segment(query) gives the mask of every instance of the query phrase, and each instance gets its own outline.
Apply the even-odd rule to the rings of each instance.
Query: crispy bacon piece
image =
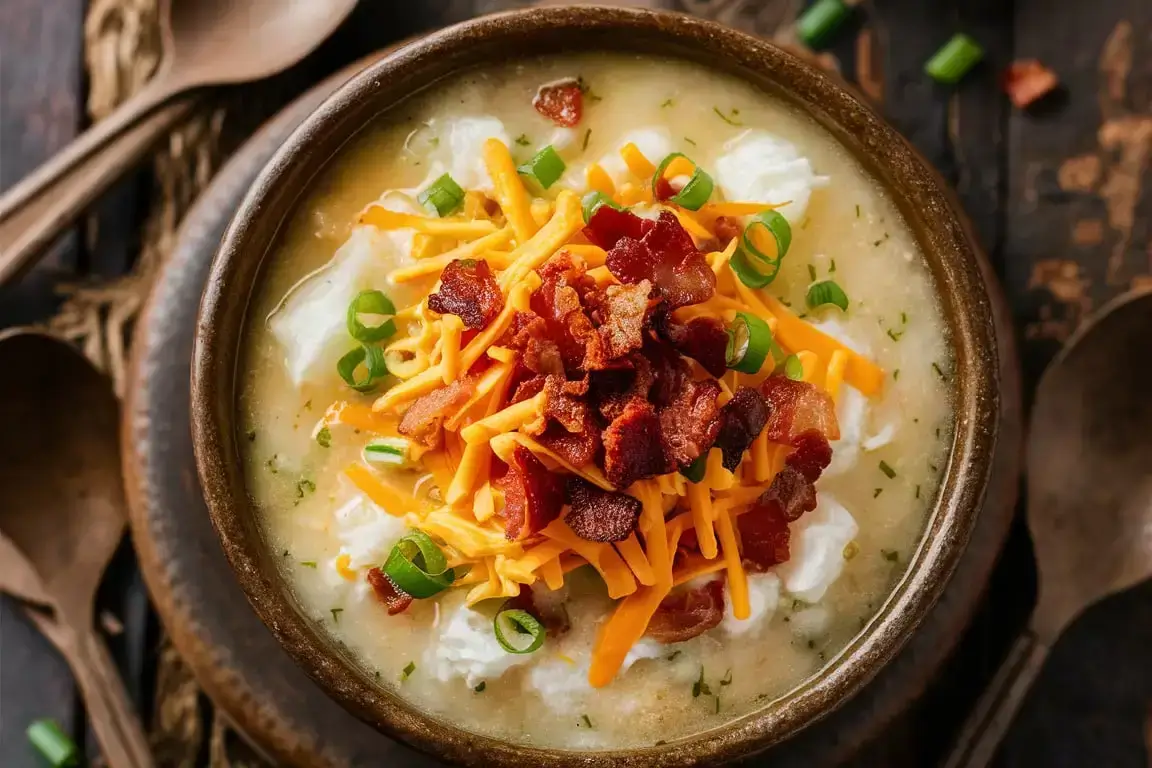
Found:
[[[790,530],[787,522],[776,505],[759,505],[738,517],[736,526],[740,534],[742,560],[746,569],[751,572],[765,572],[774,566],[788,561],[790,557]]]
[[[505,495],[504,513],[506,538],[516,541],[522,540],[538,532],[559,516],[564,503],[564,484],[561,476],[551,472],[528,450],[521,445],[516,445],[509,457],[507,472],[497,481]]]
[[[583,232],[591,242],[605,249],[613,249],[624,236],[639,241],[654,226],[654,222],[638,216],[630,211],[617,209],[607,205],[603,205],[598,208],[589,221]]]
[[[743,233],[743,227],[739,219],[735,217],[723,216],[718,216],[713,225],[713,231],[718,239],[721,248],[726,247],[731,240],[740,237]]]
[[[761,386],[760,391],[769,406],[769,418],[766,426],[768,438],[772,442],[793,445],[796,438],[804,432],[815,430],[831,441],[840,437],[834,402],[826,392],[809,383],[790,379],[782,375],[774,375],[765,380]]]
[[[725,604],[722,579],[715,579],[696,588],[679,590],[670,594],[660,603],[648,624],[645,635],[663,644],[669,644],[687,641],[717,626],[724,617]]]
[[[727,469],[734,472],[739,465],[745,452],[762,431],[768,420],[768,404],[756,389],[748,387],[742,387],[737,390],[732,399],[721,408],[722,425],[716,439],[715,446],[720,448],[723,454],[722,465]]]
[[[559,455],[575,467],[583,467],[593,462],[599,450],[601,444],[600,431],[590,418],[586,428],[579,432],[570,432],[558,424],[551,424],[536,440]]]
[[[586,540],[596,542],[615,542],[627,539],[636,528],[643,506],[638,499],[623,493],[605,491],[578,477],[570,476],[567,483],[567,496],[570,507],[564,518],[568,525],[576,535]]]
[[[666,406],[675,399],[691,376],[690,370],[685,360],[669,344],[649,338],[643,347],[642,354],[650,367],[650,387],[648,393],[649,399],[658,407]]]
[[[563,602],[556,601],[553,605],[547,602],[543,605],[538,604],[531,589],[521,588],[519,594],[505,601],[503,608],[524,610],[541,622],[545,628],[548,637],[559,637],[567,633],[571,628],[571,621]]]
[[[588,404],[582,397],[589,391],[587,378],[571,382],[559,375],[550,375],[545,377],[536,377],[524,382],[518,387],[514,400],[518,400],[533,396],[542,390],[545,394],[544,406],[541,418],[525,427],[526,432],[533,435],[543,434],[550,423],[555,422],[570,433],[581,433],[591,424],[591,415]],[[537,390],[531,394],[526,394],[533,389]]]
[[[431,449],[438,448],[441,438],[441,424],[446,417],[470,398],[475,390],[477,375],[469,375],[437,389],[416,399],[404,414],[398,427],[400,433],[413,439]]]
[[[673,401],[659,411],[659,420],[665,448],[670,459],[680,468],[685,468],[712,447],[720,430],[722,419],[716,400],[720,392],[720,386],[715,380],[695,381],[687,380]]]
[[[810,483],[814,483],[831,462],[832,456],[832,450],[828,440],[818,431],[813,430],[800,434],[793,442],[794,452],[786,458],[786,466],[794,468],[804,476]]]
[[[674,214],[666,210],[661,212],[656,222],[638,241],[630,236],[621,237],[608,252],[606,263],[610,272],[623,283],[637,284],[644,280],[651,281],[657,294],[665,300],[669,309],[705,301],[715,292],[716,276]],[[597,215],[608,206],[603,206],[597,211]]]
[[[573,79],[567,79],[558,82],[542,85],[533,99],[533,107],[542,115],[558,126],[572,128],[581,121],[583,106],[583,95],[579,82]]]
[[[570,371],[596,369],[604,366],[606,359],[602,340],[584,310],[578,290],[591,282],[583,275],[583,267],[566,252],[560,252],[538,270],[543,284],[531,297],[531,309],[545,321],[546,336],[558,346],[565,369]]]
[[[503,308],[504,297],[486,261],[473,259],[457,259],[449,263],[442,272],[440,290],[428,296],[428,308],[440,314],[456,314],[467,328],[478,329],[485,327]]]
[[[386,606],[389,615],[396,615],[406,610],[413,603],[413,597],[399,588],[379,567],[373,567],[368,572],[366,577],[378,600]]]
[[[604,343],[606,357],[611,360],[617,359],[642,346],[644,341],[644,324],[649,304],[648,298],[651,291],[651,283],[644,280],[634,285],[612,285],[607,288],[600,308],[601,322],[598,331]]]
[[[667,473],[673,470],[675,466],[667,456],[662,441],[660,420],[651,404],[646,401],[636,398],[629,402],[603,433],[603,442],[605,450],[604,469],[608,480],[617,488],[626,488],[637,480]]]
[[[560,350],[556,342],[548,336],[549,330],[547,322],[535,312],[516,312],[512,327],[503,340],[503,344],[522,351],[521,361],[526,368],[535,374],[564,374],[564,365]]]
[[[1020,109],[1026,108],[1057,88],[1059,81],[1055,73],[1036,59],[1028,59],[1013,61],[1001,75],[1001,87],[1016,107]]]
[[[665,313],[657,324],[660,334],[672,344],[682,355],[692,358],[702,365],[709,374],[718,378],[724,375],[727,370],[727,356],[728,334],[722,322],[715,318],[702,316],[693,318],[684,324],[676,323]]]

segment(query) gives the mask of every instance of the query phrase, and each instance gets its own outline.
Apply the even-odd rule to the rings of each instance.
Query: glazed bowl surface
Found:
[[[529,10],[481,18],[422,38],[373,63],[345,84],[301,125],[266,166],[239,207],[221,243],[202,297],[192,369],[192,423],[197,465],[207,505],[225,553],[252,607],[296,662],[330,695],[364,721],[421,750],[461,764],[522,766],[615,765],[644,766],[711,765],[757,753],[820,719],[852,696],[896,654],[938,598],[957,563],[977,518],[991,470],[999,415],[999,367],[990,300],[976,248],[953,199],[937,175],[896,132],[838,82],[771,44],[713,23],[669,13],[611,8],[580,7]],[[721,727],[656,746],[618,751],[580,752],[524,747],[470,732],[422,712],[380,686],[300,610],[266,546],[244,478],[237,425],[237,383],[246,313],[267,256],[311,183],[347,141],[385,110],[453,75],[489,65],[541,55],[599,50],[674,57],[733,75],[801,109],[843,143],[890,196],[916,238],[935,283],[956,367],[950,381],[956,430],[938,498],[905,573],[879,611],[849,645],[816,674],[786,694]]]

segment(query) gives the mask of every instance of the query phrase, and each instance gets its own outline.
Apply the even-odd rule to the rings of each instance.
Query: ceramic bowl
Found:
[[[769,43],[710,22],[662,12],[584,7],[531,10],[482,18],[425,37],[376,62],[349,81],[311,115],[269,161],[237,211],[216,255],[201,305],[193,363],[192,416],[197,463],[206,501],[224,550],[253,608],[289,653],[326,692],[359,717],[404,742],[446,760],[471,765],[530,766],[611,765],[645,766],[714,765],[761,751],[823,717],[858,691],[897,653],[941,593],[964,548],[980,508],[991,468],[999,411],[999,367],[990,300],[970,234],[941,180],[896,132],[838,82]],[[952,382],[957,428],[941,491],[907,571],[881,609],[848,647],[815,676],[758,710],[713,730],[647,748],[591,753],[522,747],[472,733],[427,715],[382,688],[301,612],[265,546],[243,479],[236,415],[238,350],[247,306],[279,228],[290,218],[304,190],[344,142],[386,108],[452,74],[519,57],[584,50],[609,50],[677,57],[732,74],[798,106],[837,137],[880,182],[906,218],[934,276],[953,345],[956,369]]]

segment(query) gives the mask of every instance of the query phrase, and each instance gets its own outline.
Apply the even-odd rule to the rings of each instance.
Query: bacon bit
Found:
[[[715,579],[696,588],[679,590],[670,594],[660,603],[648,624],[645,635],[663,644],[669,644],[687,641],[719,625],[724,616],[725,604],[722,579]]]
[[[642,346],[644,341],[643,331],[644,323],[649,305],[648,297],[651,291],[651,283],[645,280],[635,285],[612,285],[606,289],[601,307],[602,322],[598,330],[604,343],[606,357],[611,360],[617,359]]]
[[[570,476],[567,483],[567,495],[570,507],[563,519],[576,535],[586,540],[596,542],[614,542],[626,540],[636,528],[643,505],[638,499],[623,493],[605,491],[578,477]]]
[[[564,500],[564,484],[561,476],[551,472],[527,449],[517,443],[510,456],[507,471],[497,482],[505,494],[505,506],[503,512],[506,536],[510,540],[519,541],[537,533],[560,515]]]
[[[647,395],[657,407],[668,406],[682,390],[686,381],[691,378],[691,373],[685,360],[669,345],[660,341],[650,339],[645,343],[642,353],[650,368],[651,384]]]
[[[727,356],[728,334],[723,324],[715,318],[702,316],[692,318],[686,325],[673,322],[667,313],[661,315],[656,325],[662,337],[666,338],[681,354],[699,362],[710,375],[718,378],[724,375],[727,369]]]
[[[402,590],[378,567],[373,567],[368,572],[366,578],[373,590],[378,600],[387,606],[388,615],[396,615],[406,610],[413,603],[413,597]]]
[[[530,589],[521,589],[519,594],[505,601],[502,608],[524,610],[541,622],[545,628],[547,636],[555,638],[566,634],[571,628],[570,618],[562,602],[556,602],[549,607],[541,607],[536,604],[533,593]]]
[[[543,284],[531,297],[531,309],[545,321],[548,337],[558,346],[565,369],[570,371],[595,369],[604,365],[605,358],[602,341],[585,313],[578,289],[587,289],[591,282],[583,273],[583,264],[578,265],[569,253],[562,252],[553,257],[538,270]]]
[[[774,505],[758,506],[737,517],[736,526],[739,531],[743,565],[749,572],[763,572],[790,559],[790,529],[778,506]]]
[[[716,277],[705,259],[673,213],[665,210],[639,241],[629,236],[621,237],[608,252],[606,262],[609,271],[623,283],[637,284],[644,280],[650,280],[656,291],[667,303],[669,310],[705,301],[715,293]],[[602,205],[597,215],[607,207]]]
[[[732,399],[721,408],[722,425],[716,439],[715,446],[720,448],[723,455],[722,464],[725,469],[734,472],[741,462],[744,453],[759,435],[768,420],[768,404],[756,389],[748,387],[742,387],[737,390]]]
[[[604,469],[608,480],[617,488],[626,488],[637,480],[667,473],[674,469],[674,465],[666,455],[662,442],[660,420],[650,403],[636,398],[629,402],[603,433],[605,452]]]
[[[637,241],[641,240],[645,234],[654,227],[654,222],[636,215],[630,211],[617,209],[607,205],[603,205],[598,208],[589,221],[583,232],[591,242],[607,250],[615,247],[623,237],[627,237]]]
[[[610,422],[620,416],[627,405],[635,399],[646,401],[652,381],[651,367],[647,360],[639,353],[630,356],[628,361],[633,367],[595,371],[591,373],[590,386],[593,402],[603,418]]]
[[[1036,59],[1013,61],[1001,75],[1001,87],[1017,108],[1024,109],[1057,88],[1059,81],[1055,73]]]
[[[428,297],[428,309],[441,314],[456,314],[468,329],[483,329],[504,307],[504,297],[486,261],[482,259],[457,259],[449,263],[442,272],[440,290]]]
[[[542,85],[533,99],[533,107],[542,115],[558,126],[572,128],[581,121],[583,106],[583,94],[577,79],[566,79],[561,81]]]
[[[733,239],[740,237],[743,232],[743,228],[739,219],[735,217],[725,216],[718,216],[715,221],[712,228],[722,247],[726,246]]]
[[[570,433],[581,433],[590,425],[591,419],[589,407],[582,397],[588,392],[588,382],[586,378],[578,381],[566,381],[563,376],[550,375],[545,378],[544,384],[540,391],[545,392],[545,403],[541,419],[525,427],[526,432],[533,435],[542,434],[546,429],[549,421],[554,421]],[[516,390],[518,395],[528,382]]]
[[[510,400],[509,404],[514,404],[534,397],[543,390],[547,380],[547,376],[541,375],[536,375],[522,381],[517,385],[513,395]]]
[[[767,436],[769,441],[794,446],[797,436],[814,429],[830,441],[839,439],[840,433],[833,400],[827,393],[807,382],[793,380],[781,375],[774,375],[765,380],[761,386],[760,391],[769,406],[770,415],[767,424]]]
[[[720,430],[722,419],[716,400],[721,390],[720,385],[714,380],[699,381],[685,381],[676,397],[670,404],[659,411],[659,420],[665,448],[670,459],[680,468],[685,468],[711,448]]]
[[[822,473],[832,461],[832,450],[828,440],[818,431],[813,430],[800,434],[793,442],[794,452],[786,458],[786,466],[795,468],[811,483],[815,483]]]
[[[415,399],[404,414],[398,426],[400,434],[410,437],[431,449],[439,448],[441,438],[441,423],[452,411],[466,402],[474,393],[478,375],[471,374]]]
[[[513,324],[503,341],[504,345],[522,351],[521,360],[525,368],[536,374],[564,374],[564,365],[559,346],[548,335],[548,323],[534,312],[518,312],[513,320]]]
[[[575,467],[584,467],[594,461],[601,446],[600,431],[590,419],[584,430],[574,433],[557,424],[550,425],[536,440],[556,453]]]

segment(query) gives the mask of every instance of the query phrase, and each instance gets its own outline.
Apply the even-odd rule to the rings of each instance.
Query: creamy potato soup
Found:
[[[303,610],[389,691],[457,725],[517,743],[582,750],[651,745],[717,726],[782,694],[827,665],[879,608],[914,551],[935,496],[951,437],[950,350],[929,274],[913,237],[883,190],[833,137],[787,104],[720,74],[676,61],[597,54],[532,61],[457,77],[393,109],[351,143],[309,193],[275,249],[250,314],[240,404],[247,479],[266,536]]]

